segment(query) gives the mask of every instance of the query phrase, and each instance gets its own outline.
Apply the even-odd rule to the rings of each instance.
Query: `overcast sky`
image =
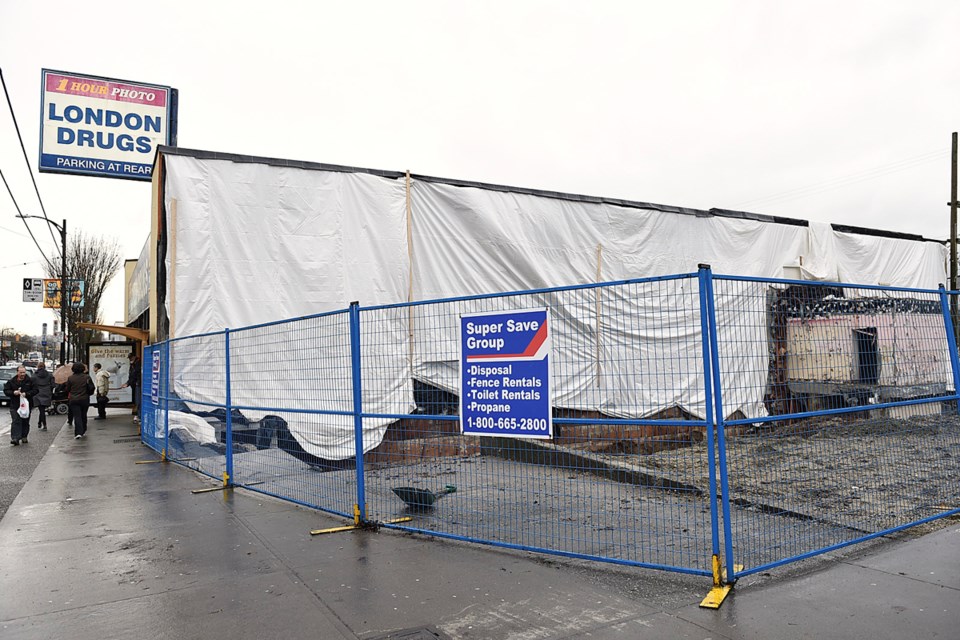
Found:
[[[906,232],[944,240],[949,234],[950,134],[960,127],[960,4],[954,0],[895,2],[662,2],[526,2],[207,2],[22,2],[0,1],[0,62],[33,171],[38,161],[41,72],[43,68],[172,86],[180,91],[179,143],[182,147],[350,165],[707,209],[715,207]],[[150,183],[37,173],[37,183],[50,219],[67,219],[69,229],[117,238],[126,258],[136,258],[149,232]],[[37,335],[53,313],[21,301],[22,277],[43,277],[39,256],[4,189],[0,189],[0,325]],[[6,104],[0,107],[0,165],[24,214],[41,214]],[[123,320],[122,274],[117,276],[104,301],[106,323]],[[30,224],[47,255],[56,255],[53,239],[42,221]]]

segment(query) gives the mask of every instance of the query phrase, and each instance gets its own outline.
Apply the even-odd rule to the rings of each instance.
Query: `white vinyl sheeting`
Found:
[[[361,173],[328,172],[168,155],[166,162],[165,201],[169,242],[166,257],[167,286],[166,303],[173,338],[343,309],[352,299],[368,304],[406,299],[406,217],[404,183]],[[299,363],[343,360],[344,334],[321,333],[288,346],[295,354],[286,352],[282,327],[276,327],[279,337],[263,338],[274,357],[266,374],[263,360],[248,355],[259,347],[256,330],[238,332],[231,349],[232,374],[235,380],[262,381],[261,385],[233,385],[234,405],[288,407],[291,395],[302,398],[294,408],[341,411],[353,407],[348,352],[343,376],[330,376],[321,383],[302,379],[297,368],[283,364],[292,354]],[[339,460],[354,454],[352,421],[337,416],[243,410],[252,421],[271,413],[281,413],[292,433],[309,454]],[[363,403],[369,413],[405,413],[413,410],[411,378],[407,359],[397,358],[365,376],[365,386],[379,393],[364,393]],[[181,359],[174,380],[174,391],[181,397],[213,404],[223,399],[207,389],[225,389],[223,371],[213,371],[201,360]],[[363,427],[366,450],[378,445],[390,419],[365,419]],[[383,327],[404,336],[404,327]]]
[[[413,180],[410,195],[412,247],[408,247],[405,181],[366,174],[304,169],[167,155],[165,201],[168,213],[176,199],[176,309],[171,313],[169,284],[166,298],[174,335],[181,336],[343,308],[353,299],[368,305],[406,301],[412,257],[413,299],[420,300],[695,272],[699,263],[710,263],[715,273],[782,278],[784,265],[801,265],[806,279],[930,288],[945,280],[946,249],[940,244],[836,232],[828,225],[811,223],[809,227],[714,216],[700,216],[538,195]],[[638,419],[677,405],[697,417],[706,415],[700,361],[689,352],[700,347],[699,308],[684,308],[665,324],[662,309],[690,299],[690,280],[667,283],[658,290],[667,298],[626,300],[614,291],[584,291],[553,297],[507,299],[506,304],[522,307],[550,305],[557,367],[565,377],[552,380],[554,405]],[[430,325],[431,335],[415,335],[412,371],[405,314],[393,314],[378,328],[378,353],[377,367],[363,370],[365,412],[406,413],[412,409],[412,377],[457,393],[458,366],[449,353],[438,353],[435,346],[456,336],[457,317],[446,318],[443,326]],[[724,371],[725,411],[755,417],[766,414],[762,404],[768,360],[766,327],[736,315],[764,313],[762,297],[753,301],[754,309],[718,289],[717,311],[721,336],[742,345],[741,364]],[[310,416],[291,421],[291,430],[308,452],[335,460],[352,454],[352,425],[338,416]],[[350,407],[350,380],[344,379],[310,408]],[[585,334],[599,341],[599,365],[605,376],[615,375],[618,382],[596,386],[597,349],[566,349],[563,345],[583,344]],[[366,450],[377,445],[389,420],[369,420],[364,424]],[[600,304],[599,316],[585,318],[556,303],[558,299],[577,306]],[[383,353],[383,332],[395,335],[395,353]],[[321,355],[334,347],[320,343],[300,346]],[[641,320],[626,325],[617,318],[626,311]],[[316,436],[316,420],[324,421],[324,437]]]

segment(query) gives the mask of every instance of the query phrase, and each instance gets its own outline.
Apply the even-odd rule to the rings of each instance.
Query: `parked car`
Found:
[[[40,362],[43,361],[43,355],[39,352],[30,352],[27,356],[23,361],[22,364],[27,367],[35,369]]]
[[[16,376],[17,367],[3,366],[5,367],[0,367],[0,406],[10,403],[10,398],[3,394],[2,389],[6,382]]]

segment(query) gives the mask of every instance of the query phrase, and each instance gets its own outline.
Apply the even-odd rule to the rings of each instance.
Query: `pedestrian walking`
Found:
[[[36,392],[34,399],[34,403],[38,410],[38,430],[47,430],[47,410],[52,403],[54,382],[53,376],[46,368],[45,363],[41,361],[37,364],[37,369],[32,379]]]
[[[106,419],[106,406],[109,400],[108,396],[110,383],[110,373],[103,369],[100,363],[94,363],[93,367],[95,375],[96,403],[98,415],[94,420],[102,420]]]
[[[73,420],[75,439],[82,439],[85,435],[87,428],[87,414],[90,403],[90,396],[94,394],[95,390],[94,382],[86,372],[84,365],[80,363],[73,363],[72,368],[72,374],[67,381],[68,402]]]
[[[141,370],[141,361],[135,350],[129,354],[130,366],[127,381],[120,388],[130,387],[132,391],[134,422],[139,422],[140,392]]]
[[[5,395],[11,399],[10,405],[11,417],[11,445],[28,444],[29,424],[29,411],[31,400],[36,393],[32,380],[27,374],[25,367],[21,365],[17,369],[17,375],[6,382],[3,390]],[[21,399],[26,398],[28,405],[28,410],[25,417],[20,415]]]

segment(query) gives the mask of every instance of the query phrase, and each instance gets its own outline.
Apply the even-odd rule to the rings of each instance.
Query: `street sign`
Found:
[[[523,438],[552,438],[552,423],[550,381],[550,338],[548,330],[547,308],[529,310],[461,315],[460,336],[460,414],[461,430],[463,434]]]
[[[41,346],[47,346],[47,323],[42,323],[42,327]]]
[[[43,279],[23,278],[23,302],[43,302]]]

